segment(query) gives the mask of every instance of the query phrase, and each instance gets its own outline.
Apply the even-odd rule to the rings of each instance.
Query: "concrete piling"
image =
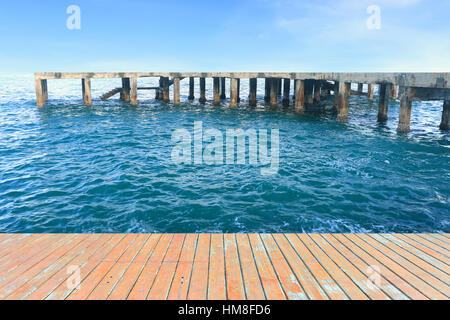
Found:
[[[130,102],[130,78],[122,78],[122,90],[120,94],[120,99],[125,102]]]
[[[238,79],[236,78],[231,78],[231,83],[230,92],[231,90],[230,99],[230,107],[235,108],[237,107],[238,103]]]
[[[295,112],[300,113],[304,113],[304,93],[305,87],[304,83],[306,83],[302,80],[296,80],[295,83]]]
[[[344,122],[348,121],[348,100],[350,92],[350,87],[351,89],[350,83],[346,82],[339,82],[338,102],[337,107],[337,120],[340,122]]]
[[[204,103],[206,102],[206,86],[205,79],[206,78],[202,77],[200,79],[200,95],[199,102],[203,104]]]
[[[92,105],[91,90],[91,79],[89,78],[83,78],[82,81],[82,94],[85,105],[90,106]]]
[[[188,100],[193,101],[195,97],[194,96],[194,86],[195,82],[194,81],[194,77],[189,77],[189,91]]]
[[[137,105],[137,77],[131,77],[130,80],[130,84],[131,100],[131,104],[133,105]]]
[[[226,100],[226,78],[224,77],[219,78],[221,79],[221,92],[220,99],[224,100],[225,98]]]
[[[443,109],[440,127],[440,130],[450,130],[450,100],[445,100],[443,105]]]
[[[218,77],[214,77],[213,80],[213,102],[215,105],[219,105],[220,103],[220,78]]]
[[[377,116],[378,122],[384,122],[388,120],[388,115],[389,101],[392,94],[391,92],[392,90],[392,84],[388,83],[383,83],[380,85],[379,96],[379,101],[378,118]]]
[[[290,103],[290,79],[284,78],[283,81],[283,98],[282,103],[284,107],[288,107]]]
[[[403,133],[409,132],[410,130],[410,121],[411,113],[413,98],[414,98],[413,91],[410,87],[405,87],[400,89],[400,102],[399,117],[399,121],[397,131]]]
[[[172,80],[174,80],[173,85],[173,101],[174,105],[179,105],[180,103],[180,78],[178,77],[176,77]]]
[[[252,106],[256,106],[257,104],[257,78],[250,78],[249,83],[249,105]]]

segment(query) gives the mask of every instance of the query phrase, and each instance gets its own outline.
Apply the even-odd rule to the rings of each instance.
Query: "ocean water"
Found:
[[[119,79],[93,80],[93,107],[85,107],[81,100],[81,85],[79,80],[49,80],[49,103],[42,109],[36,108],[33,75],[0,74],[0,232],[450,232],[450,134],[438,130],[443,102],[414,102],[412,111],[411,132],[407,134],[396,134],[399,103],[392,100],[389,111],[389,121],[383,125],[377,124],[377,98],[370,102],[364,97],[350,96],[349,123],[337,123],[332,112],[316,111],[300,116],[287,109],[271,110],[261,103],[255,108],[247,107],[248,80],[241,80],[241,104],[238,109],[230,109],[227,102],[220,106],[185,103],[188,91],[186,80],[182,82],[182,103],[179,107],[155,101],[153,92],[139,92],[139,106],[133,107],[114,98],[104,103],[98,99],[99,95],[121,84]],[[279,129],[279,171],[276,175],[263,176],[258,165],[235,165],[175,164],[170,157],[174,144],[170,138],[174,130],[183,128],[193,132],[194,121],[202,121],[204,129],[215,128],[223,132],[227,129]],[[155,85],[157,79],[139,79],[139,85]],[[207,79],[207,98],[212,99],[212,82]],[[333,103],[331,98],[320,103],[324,110]],[[257,97],[261,100],[264,88],[260,84]]]

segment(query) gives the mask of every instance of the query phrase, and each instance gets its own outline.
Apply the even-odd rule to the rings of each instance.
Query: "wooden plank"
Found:
[[[72,248],[82,241],[85,236],[77,234],[71,238],[63,243],[52,251],[47,255],[35,263],[23,264],[12,272],[8,274],[9,281],[3,282],[0,288],[0,299],[3,299],[29,281],[34,277],[40,272],[69,251]],[[19,270],[21,266],[25,266],[24,270]]]
[[[92,291],[87,298],[89,300],[103,300],[107,299],[109,295],[130,265],[150,236],[147,234],[139,234],[133,242],[124,252],[117,261],[110,269],[103,278]]]
[[[381,234],[379,235],[372,235],[375,239],[382,243],[386,246],[390,248],[417,265],[423,268],[427,271],[434,274],[441,279],[447,279],[448,282],[450,282],[450,278],[448,278],[448,275],[445,270],[446,270],[450,267],[441,261],[421,251],[407,243],[392,236],[388,234]]]
[[[449,247],[450,245],[450,239],[445,236],[442,234],[429,234],[429,236],[433,237],[438,239],[444,243],[446,247]]]
[[[252,300],[261,300],[266,299],[262,285],[253,255],[249,240],[247,234],[236,234],[236,239],[238,248],[239,256],[241,263],[242,273],[245,291],[247,299]]]
[[[39,246],[39,243],[48,244],[47,238],[51,236],[48,234],[39,235],[30,237],[17,237],[13,239],[10,239],[2,245],[0,253],[0,271],[5,270],[4,265],[7,261],[11,261],[12,257],[17,257],[21,261],[30,256],[22,254],[25,252],[28,253],[28,250],[35,248],[42,250],[46,247]]]
[[[438,291],[450,298],[450,287],[444,282],[450,283],[449,278],[445,273],[423,261],[408,252],[407,251],[376,235],[372,235],[360,234],[359,237],[388,256],[393,260],[399,263]]]
[[[75,283],[71,283],[63,282],[47,296],[44,298],[47,300],[63,300],[67,298],[73,291],[77,291],[81,288],[81,284],[101,262],[105,259],[109,259],[114,258],[115,254],[122,249],[113,250],[118,246],[123,246],[124,242],[128,242],[130,239],[125,239],[125,235],[121,234],[116,234],[108,241],[98,250],[92,255],[88,257],[88,260],[83,263],[80,267],[79,273],[80,275],[80,288],[76,288]],[[68,277],[75,275],[73,270],[73,274],[68,274]]]
[[[173,238],[173,234],[163,234],[161,237],[152,254],[148,260],[135,284],[127,298],[129,300],[142,300],[146,299],[155,279],[157,274],[166,254],[171,242]]]
[[[208,300],[225,300],[227,296],[226,295],[225,270],[223,235],[221,234],[211,234],[211,241],[209,259],[209,266],[208,289]]]
[[[134,241],[138,235],[130,234],[124,237],[116,247],[97,265],[95,267],[81,282],[79,287],[74,289],[66,298],[68,300],[82,300],[86,299],[111,268],[127,249]]]
[[[309,250],[300,240],[298,236],[294,234],[286,234],[286,236],[292,246],[305,264],[320,284],[322,288],[327,294],[330,299],[335,300],[347,300],[348,298],[346,294],[342,290],[336,282],[322,266],[316,259]]]
[[[433,257],[437,260],[445,264],[447,269],[450,264],[450,257],[449,257],[437,252],[423,244],[415,241],[412,239],[408,237],[403,234],[389,234],[389,237],[397,239],[399,239],[404,243],[405,243],[414,248],[423,252],[429,256]]]
[[[74,238],[74,235],[63,236],[59,237],[55,235],[46,235],[45,239],[40,239],[44,242],[39,242],[42,246],[38,245],[31,249],[25,247],[23,250],[18,250],[14,256],[9,260],[5,261],[0,270],[2,276],[0,279],[0,291],[3,284],[4,284],[20,275],[32,266],[50,254],[60,246]]]
[[[248,234],[249,238],[254,257],[256,264],[267,299],[272,300],[285,300],[286,296],[279,281],[273,266],[268,257],[264,246],[259,235],[257,234]]]
[[[339,252],[333,247],[321,236],[317,234],[310,234],[309,236],[322,250],[358,287],[366,295],[372,300],[385,300],[390,299],[379,287],[368,282],[369,279],[367,275],[363,273],[358,269]]]
[[[450,250],[448,249],[449,245],[445,242],[444,242],[432,235],[428,234],[419,234],[418,236],[423,238],[431,242],[440,247],[442,251],[448,254],[450,253]]]
[[[445,299],[445,296],[420,278],[419,276],[411,272],[406,268],[402,265],[381,251],[378,250],[374,247],[367,243],[361,238],[354,234],[346,234],[345,236],[349,239],[354,243],[359,246],[367,252],[369,252],[373,256],[379,261],[401,277],[406,281],[414,286],[418,290],[430,299]]]
[[[237,248],[236,238],[236,234],[225,234],[224,237],[225,262],[226,278],[226,285],[227,295],[226,295],[229,300],[246,300],[245,292],[243,280],[243,276],[241,270],[241,265]]]
[[[135,283],[142,271],[145,265],[152,254],[161,236],[160,234],[152,234],[143,246],[135,258],[111,292],[107,299],[110,300],[125,300],[128,296]]]
[[[272,236],[268,234],[261,234],[261,238],[263,242],[272,265],[273,266],[286,295],[289,300],[304,300],[308,299],[308,298],[289,265],[286,261],[282,253],[278,247]]]
[[[448,259],[449,258],[448,250],[445,249],[426,239],[418,235],[414,234],[405,234],[403,235],[409,238],[418,243],[422,244],[431,249],[437,253],[441,254],[444,257]]]
[[[69,267],[77,267],[81,269],[82,265],[86,264],[87,259],[105,245],[106,241],[111,241],[113,237],[112,235],[98,235],[98,238],[95,240],[90,242],[89,246],[84,250],[64,267],[50,277],[24,299],[31,300],[40,300],[44,299],[55,290],[58,286],[66,281],[70,276],[69,271],[70,273]]]
[[[187,234],[185,239],[181,253],[172,282],[168,296],[168,300],[172,300],[179,299],[183,300],[187,299],[187,294],[189,286],[191,274],[192,271],[194,258],[197,246],[198,234]]]
[[[292,269],[305,292],[310,299],[319,300],[323,300],[328,299],[328,297],[312,274],[307,267],[303,262],[295,250],[291,245],[284,234],[274,234],[273,236],[276,242],[287,261]]]
[[[168,249],[151,289],[148,294],[147,299],[152,300],[163,300],[167,299],[170,288],[172,281],[182,249],[186,235],[184,234],[175,234]]]
[[[368,298],[366,294],[353,282],[351,278],[347,276],[337,264],[331,259],[327,255],[320,247],[316,245],[308,235],[304,234],[297,234],[300,239],[308,248],[314,256],[319,262],[332,276],[335,281],[348,296],[350,299],[359,300],[367,300]]]
[[[404,281],[389,271],[379,269],[379,271],[372,267],[371,262],[372,264],[376,261],[368,255],[359,250],[360,256],[357,255],[358,249],[355,253],[351,250],[356,248],[352,246],[347,247],[330,234],[322,234],[321,236],[340,253],[357,268],[366,275],[368,283],[381,289],[392,299],[399,300],[406,300],[410,298],[390,282],[395,283],[397,280]],[[370,278],[374,275],[374,279]]]
[[[197,249],[195,255],[193,267],[188,292],[188,300],[206,300],[207,296],[208,283],[209,271],[209,262],[210,240],[210,234],[200,234],[198,240]]]
[[[99,235],[95,234],[84,234],[86,235],[81,235],[82,239],[76,246],[67,251],[64,255],[59,258],[54,260],[48,267],[40,270],[36,275],[21,286],[13,291],[10,295],[5,298],[8,300],[15,300],[24,299],[28,296],[59,271],[67,269],[63,268],[91,245],[95,243],[99,239]]]

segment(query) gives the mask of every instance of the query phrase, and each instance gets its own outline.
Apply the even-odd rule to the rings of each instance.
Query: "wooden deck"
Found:
[[[450,296],[450,234],[444,234],[94,234],[0,234],[0,299],[246,299],[434,299],[447,300]]]

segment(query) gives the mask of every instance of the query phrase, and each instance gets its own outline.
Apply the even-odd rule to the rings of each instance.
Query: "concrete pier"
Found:
[[[273,108],[277,107],[282,93],[282,104],[287,108],[290,104],[291,91],[293,99],[295,112],[303,113],[305,108],[328,98],[330,90],[334,91],[334,111],[338,114],[337,119],[341,121],[348,121],[348,100],[350,94],[358,94],[373,100],[375,85],[379,85],[379,104],[378,121],[382,122],[387,121],[387,114],[390,99],[400,98],[400,105],[398,132],[406,132],[410,130],[411,105],[413,101],[444,101],[443,113],[440,127],[443,131],[449,129],[450,78],[448,73],[316,73],[234,72],[81,72],[71,73],[49,72],[35,73],[36,102],[39,107],[43,107],[48,99],[47,79],[81,79],[82,89],[82,99],[86,105],[92,105],[91,81],[102,78],[115,78],[123,80],[121,86],[113,89],[104,94],[99,98],[106,100],[119,93],[122,101],[137,105],[138,101],[137,90],[155,90],[157,100],[170,102],[169,89],[173,84],[173,103],[177,105],[181,103],[180,92],[180,81],[185,78],[189,78],[189,101],[194,100],[195,78],[199,78],[200,92],[199,103],[206,103],[206,78],[213,78],[213,103],[217,104],[226,98],[225,82],[227,78],[231,80],[231,91],[230,107],[237,107],[240,96],[240,79],[249,79],[249,103],[252,107],[257,105],[257,79],[265,79],[265,93],[263,98]],[[138,78],[151,78],[159,78],[159,87],[137,87]],[[350,90],[350,83],[358,83],[358,89],[354,91]],[[364,85],[368,85],[367,94],[362,90]],[[293,93],[290,85],[294,79]]]

